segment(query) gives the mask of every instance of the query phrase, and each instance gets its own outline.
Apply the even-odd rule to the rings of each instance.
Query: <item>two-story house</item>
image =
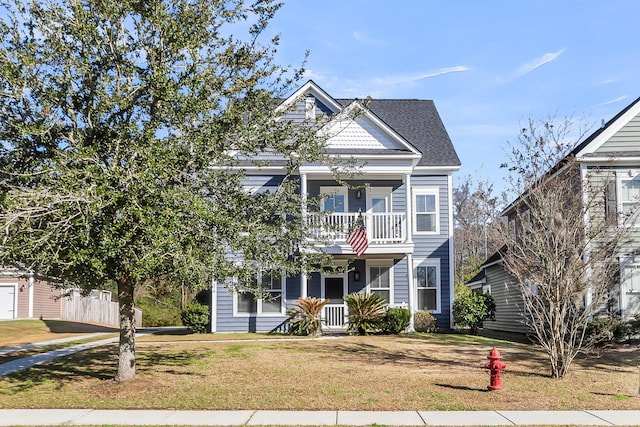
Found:
[[[598,180],[602,183],[604,203],[601,203],[602,215],[622,214],[636,211],[640,201],[640,98],[638,98],[576,146],[568,155],[573,157],[579,163],[579,182],[583,183],[587,180]],[[509,249],[503,248],[486,260],[480,272],[466,284],[471,289],[486,292],[490,292],[496,304],[495,321],[484,321],[484,329],[523,333],[527,332],[523,319],[524,314],[523,299],[515,280],[503,267],[503,251]],[[619,263],[619,279],[617,285],[611,291],[607,310],[626,318],[640,312],[640,229],[640,217],[636,216],[625,220],[624,226],[621,222],[618,226],[630,227],[630,244],[626,244],[622,252],[614,255],[614,261]],[[502,213],[511,222],[518,206],[515,202]],[[631,220],[631,224],[625,223]]]
[[[338,183],[329,164],[304,164],[298,170],[301,194],[311,197],[323,196],[321,209],[331,213],[316,220],[313,211],[301,206],[317,238],[317,248],[330,254],[336,266],[350,265],[343,273],[299,275],[295,277],[272,278],[269,291],[272,297],[265,301],[231,291],[221,283],[214,283],[212,295],[212,331],[271,331],[287,320],[286,311],[299,297],[311,296],[330,299],[323,312],[324,328],[342,328],[346,326],[347,312],[344,296],[356,292],[375,292],[383,296],[390,306],[407,306],[411,311],[428,310],[434,314],[440,327],[449,328],[452,323],[451,307],[453,298],[452,175],[461,164],[433,102],[428,100],[402,99],[373,99],[366,106],[357,100],[334,98],[310,80],[283,102],[281,107],[292,107],[289,114],[325,115],[330,121],[356,102],[363,108],[362,113],[338,124],[342,129],[328,138],[326,151],[335,158],[356,159],[359,165],[358,174],[344,184]],[[247,187],[264,190],[278,185],[279,177],[285,173],[274,161],[268,169],[260,168],[245,171]],[[347,240],[353,225],[360,217],[363,221],[369,247],[359,257]]]

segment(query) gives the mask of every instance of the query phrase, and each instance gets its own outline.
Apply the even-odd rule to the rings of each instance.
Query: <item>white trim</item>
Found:
[[[29,272],[28,281],[28,318],[33,318],[34,308],[34,287],[35,281],[33,272]]]
[[[414,175],[426,175],[448,173],[455,172],[460,170],[461,166],[449,166],[444,165],[440,166],[416,166],[414,169]]]
[[[374,260],[366,260],[365,264],[366,276],[366,286],[365,288],[367,293],[371,293],[373,289],[378,289],[387,290],[384,288],[371,288],[371,282],[370,267],[387,267],[389,270],[389,298],[388,303],[391,307],[395,304],[394,293],[394,289],[395,285],[394,276],[395,273],[394,268],[394,259],[376,259]]]
[[[276,109],[276,111],[281,112],[292,105],[295,102],[297,102],[303,99],[306,94],[311,94],[321,101],[325,105],[335,112],[341,111],[342,107],[339,103],[326,92],[316,84],[313,80],[309,80],[279,105]]]
[[[321,210],[324,211],[324,199],[323,195],[340,195],[344,196],[344,211],[334,211],[337,212],[349,213],[348,206],[348,188],[343,186],[320,186],[320,196],[322,197],[321,206]]]
[[[590,164],[597,163],[606,163],[608,167],[612,165],[629,166],[637,166],[640,161],[640,157],[635,156],[633,157],[583,157],[579,159],[580,163]]]
[[[640,180],[640,169],[630,169],[627,171],[615,171],[616,183],[616,208],[618,213],[624,213],[622,195],[622,181],[629,181]],[[636,228],[640,227],[640,217],[637,213],[634,219],[626,225],[630,227]],[[640,199],[638,200],[625,200],[624,204],[636,204],[640,203]],[[619,225],[622,226],[626,220],[622,215],[619,218]]]
[[[436,310],[428,310],[434,314],[441,314],[441,295],[442,291],[441,270],[441,260],[438,258],[416,258],[415,261],[412,274],[413,274],[415,283],[415,299],[416,305],[418,300],[417,295],[418,289],[432,289],[431,287],[427,288],[418,288],[417,273],[417,269],[420,267],[436,267],[436,284],[435,288],[436,292]],[[416,310],[422,310],[422,307],[416,307]]]
[[[634,312],[629,312],[629,307],[627,307],[627,288],[626,284],[629,277],[628,274],[627,269],[637,269],[640,273],[640,264],[638,261],[637,257],[628,257],[621,260],[620,264],[621,274],[621,279],[619,284],[618,307],[621,313],[623,318],[627,318],[637,313]]]
[[[413,244],[413,228],[412,205],[413,207],[412,199],[413,197],[411,189],[411,174],[407,174],[403,177],[403,181],[405,188],[405,210],[406,232],[406,243]]]
[[[366,213],[373,213],[372,208],[372,198],[380,198],[385,197],[386,201],[385,213],[389,213],[392,212],[392,195],[393,187],[369,187],[366,191]]]
[[[352,123],[358,123],[358,121],[367,119],[371,121],[373,125],[399,145],[414,155],[416,159],[422,158],[422,154],[402,136],[379,118],[369,109],[364,107],[357,99],[346,106],[327,123],[323,127],[320,132],[326,135],[329,146],[332,135],[333,128],[338,127],[338,134]],[[350,116],[351,112],[357,109],[364,113],[358,117]]]
[[[440,201],[439,188],[435,187],[417,187],[413,188],[412,195],[413,212],[412,213],[413,233],[417,235],[436,235],[440,233]],[[435,196],[435,226],[433,231],[418,231],[417,228],[418,221],[417,220],[417,215],[422,213],[417,212],[417,196],[421,196],[423,195],[431,195]]]
[[[281,295],[280,302],[280,312],[262,312],[262,306],[263,298],[256,298],[256,312],[247,313],[239,312],[238,309],[238,290],[234,288],[232,299],[233,297],[233,317],[249,317],[253,316],[268,317],[282,317],[286,312],[286,304],[285,300],[286,292],[286,278],[283,270],[280,274],[281,286],[280,291]],[[262,271],[258,271],[258,281],[261,281],[262,275]]]
[[[391,175],[400,176],[411,173],[413,169],[411,164],[407,164],[406,159],[397,165],[389,164],[389,160],[394,160],[388,157],[382,159],[379,165],[375,161],[363,162],[357,162],[353,165],[345,164],[345,169],[347,172],[354,171],[366,175],[368,179],[372,175],[387,176]],[[317,175],[335,178],[335,168],[327,165],[316,164],[314,165],[303,165],[299,167],[299,172],[311,175]],[[353,155],[346,155],[341,157],[347,161],[353,160]],[[361,160],[365,157],[358,155],[358,160]]]
[[[640,102],[636,102],[635,105],[633,105],[621,116],[614,122],[610,124],[607,128],[585,147],[576,154],[576,157],[580,157],[586,154],[591,154],[596,151],[613,136],[631,121],[635,117],[640,113]]]
[[[415,299],[416,295],[415,284],[413,269],[413,254],[408,253],[406,257],[407,261],[407,270],[408,292],[408,307],[410,311],[411,315],[409,329],[412,333],[414,330],[414,314],[416,310],[415,307]]]
[[[453,312],[454,292],[455,283],[454,270],[455,266],[454,241],[453,232],[454,228],[453,221],[453,210],[452,177],[450,174],[447,181],[448,190],[447,194],[448,200],[448,225],[449,235],[448,233],[449,251],[448,255],[449,257],[449,301],[450,327],[453,328],[454,324]]]
[[[212,277],[211,292],[211,314],[210,312],[211,333],[217,332],[217,282]]]
[[[348,274],[346,271],[340,274],[329,274],[321,273],[321,281],[320,285],[321,289],[321,299],[325,299],[326,297],[325,279],[330,278],[342,278],[343,282],[343,299],[344,301],[344,296],[348,295]]]
[[[17,319],[18,317],[18,291],[19,293],[18,283],[0,283],[0,287],[8,287],[6,288],[12,287],[14,290],[13,313],[13,317],[10,319]],[[10,320],[8,319],[2,319],[5,320]]]

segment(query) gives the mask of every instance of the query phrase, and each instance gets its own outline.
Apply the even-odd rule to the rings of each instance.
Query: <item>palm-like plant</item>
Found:
[[[367,331],[376,331],[381,329],[383,320],[387,310],[385,300],[379,294],[373,293],[362,294],[354,293],[345,297],[349,312],[348,318],[349,322],[348,333],[356,333],[359,335],[366,335]]]
[[[287,311],[289,317],[288,322],[290,327],[289,332],[295,335],[309,335],[313,336],[322,334],[321,316],[322,308],[331,300],[312,297],[300,298],[291,305],[295,306]]]

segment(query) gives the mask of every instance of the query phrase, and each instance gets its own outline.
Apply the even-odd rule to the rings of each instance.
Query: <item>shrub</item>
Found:
[[[178,308],[164,304],[160,302],[152,300],[148,298],[143,298],[135,302],[137,307],[142,311],[143,320],[142,320],[144,327],[159,326],[177,326],[181,325],[180,311]]]
[[[635,314],[628,322],[627,322],[629,326],[629,335],[634,336],[639,335],[640,333],[640,313]]]
[[[491,319],[495,319],[495,303],[490,294],[486,293],[482,294],[475,292],[471,292],[461,296],[453,302],[453,315],[455,324],[461,326],[470,328],[472,334],[478,334],[478,328],[482,327],[484,320]]]
[[[331,301],[328,299],[323,299],[312,297],[299,298],[293,305],[294,307],[288,310],[289,319],[287,321],[289,328],[289,333],[296,335],[309,335],[314,336],[322,333],[321,318],[322,308]]]
[[[185,309],[181,313],[182,324],[187,327],[192,333],[203,333],[207,332],[209,321],[210,312],[208,306],[200,304],[196,302],[193,302],[186,305]]]
[[[597,343],[604,343],[614,341],[622,341],[631,335],[633,335],[633,320],[629,321],[624,321],[618,317],[614,316],[601,316],[592,319],[587,325],[586,332],[587,337]]]
[[[349,324],[348,329],[349,333],[361,335],[366,335],[368,331],[379,331],[383,325],[383,320],[386,313],[386,304],[384,298],[375,293],[371,293],[363,294],[355,293],[345,297],[349,312],[348,319]]]
[[[394,334],[399,334],[407,329],[410,324],[411,314],[409,310],[405,308],[389,308],[383,320],[383,329],[385,333]]]
[[[435,332],[437,329],[437,320],[430,312],[426,311],[417,311],[414,315],[414,328],[416,332]]]

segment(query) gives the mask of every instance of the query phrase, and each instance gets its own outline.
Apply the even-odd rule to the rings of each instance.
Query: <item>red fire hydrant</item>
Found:
[[[490,370],[490,384],[487,388],[490,390],[494,390],[503,389],[501,382],[500,371],[506,368],[506,364],[501,361],[502,357],[497,349],[493,347],[488,356],[489,362],[484,365],[484,368]]]

